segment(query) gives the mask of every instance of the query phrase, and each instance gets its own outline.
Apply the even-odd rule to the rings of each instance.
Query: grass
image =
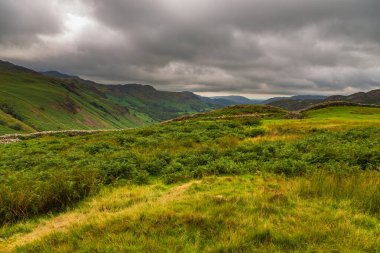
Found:
[[[346,200],[350,201],[352,205],[360,210],[378,217],[380,217],[380,176],[378,171],[364,171],[364,172],[348,174],[344,173],[341,174],[337,173],[329,174],[324,172],[314,175],[308,180],[303,180],[300,186],[300,195],[307,198],[317,198],[321,197],[330,199],[343,201]]]
[[[0,109],[0,135],[15,133],[33,132],[35,130],[21,121],[17,119],[6,113]]]
[[[31,232],[21,232],[10,236],[9,243],[3,249],[18,252],[74,252],[79,249],[83,252],[124,252],[128,251],[147,252],[228,252],[342,252],[376,252],[379,248],[379,221],[370,215],[361,212],[351,206],[350,202],[338,202],[333,198],[306,195],[302,190],[304,178],[286,178],[274,175],[264,175],[228,177],[211,177],[177,186],[167,186],[157,182],[147,186],[127,186],[105,191],[71,211],[49,219],[41,219],[33,223]]]
[[[265,120],[263,123],[265,128],[270,132],[278,135],[299,133],[307,134],[320,131],[342,131],[352,129],[359,129],[371,127],[376,128],[380,127],[380,109],[378,108],[351,106],[333,106],[320,109],[308,111],[304,112],[304,119],[297,119],[291,120],[281,119]]]
[[[334,107],[332,112],[325,108],[309,112],[305,119],[283,119],[284,114],[270,115],[255,106],[251,108],[243,107],[239,118],[239,108],[228,108],[227,112],[219,111],[192,118],[126,131],[69,137],[61,134],[25,139],[18,143],[0,146],[0,251],[9,252],[192,252],[380,252],[380,117],[380,109],[371,107],[371,114],[364,108]],[[247,114],[259,114],[259,117],[247,117]],[[234,117],[220,117],[227,114]]]
[[[307,118],[320,119],[334,119],[355,120],[359,119],[368,121],[369,120],[380,120],[379,108],[364,107],[352,106],[331,106],[333,107],[328,107],[316,110],[306,111],[305,114]]]

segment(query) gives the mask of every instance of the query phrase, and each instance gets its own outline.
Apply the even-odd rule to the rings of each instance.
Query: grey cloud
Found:
[[[370,89],[380,87],[380,14],[380,0],[320,0],[316,1],[294,0],[190,0],[179,1],[175,0],[76,0],[54,1],[46,5],[46,1],[19,1],[3,0],[0,4],[0,56],[41,69],[56,69],[112,83],[138,82],[152,84],[164,90],[189,90],[199,92],[228,92],[254,94],[277,94],[314,93],[325,94],[346,92],[350,90]],[[80,32],[65,26],[66,13],[73,13],[84,20]],[[9,49],[17,44],[24,53],[20,55]],[[82,6],[80,13],[69,6]],[[47,37],[41,39],[41,33]]]
[[[0,43],[7,43],[11,46],[26,45],[34,42],[38,39],[35,37],[39,34],[47,34],[58,33],[60,30],[60,24],[56,19],[56,15],[58,15],[50,1],[30,1],[26,0],[12,1],[1,0],[0,3]]]

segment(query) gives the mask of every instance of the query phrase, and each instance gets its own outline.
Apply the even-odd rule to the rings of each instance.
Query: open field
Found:
[[[304,119],[284,119],[285,112],[263,107],[251,106],[240,110],[235,107],[177,121],[136,129],[69,137],[59,134],[23,138],[21,142],[0,146],[0,251],[9,252],[129,252],[326,252],[380,252],[380,108],[332,107],[305,112]]]

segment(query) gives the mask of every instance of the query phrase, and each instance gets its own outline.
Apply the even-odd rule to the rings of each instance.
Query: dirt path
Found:
[[[78,225],[85,224],[87,221],[97,219],[109,219],[134,208],[145,205],[164,204],[174,200],[184,193],[188,188],[194,184],[199,183],[199,181],[192,181],[182,185],[172,188],[162,195],[157,198],[153,198],[146,202],[140,202],[116,212],[110,211],[99,212],[98,210],[87,212],[86,214],[79,212],[73,212],[60,215],[50,220],[44,221],[31,232],[23,235],[16,235],[3,242],[0,242],[0,251],[5,253],[12,252],[16,248],[33,242],[51,234],[57,232],[62,232],[69,231],[73,226]]]

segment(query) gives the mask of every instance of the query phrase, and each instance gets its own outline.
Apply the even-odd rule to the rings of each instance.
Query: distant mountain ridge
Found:
[[[43,72],[39,72],[42,74],[49,77],[57,78],[74,79],[81,79],[77,76],[75,76],[67,74],[62,73],[58,71],[47,71]]]
[[[296,96],[286,97],[277,97],[271,98],[262,102],[265,104],[269,104],[276,101],[287,100],[323,100],[327,98],[327,96],[317,95],[294,95]]]
[[[308,96],[296,96],[289,98],[283,99],[273,100],[268,103],[270,105],[277,106],[292,111],[297,110],[301,110],[317,104],[322,103],[336,101],[342,101],[355,103],[360,104],[367,104],[372,105],[370,104],[380,105],[380,89],[376,89],[378,90],[374,90],[367,92],[360,92],[352,94],[347,96],[339,95],[330,96],[323,99],[318,99],[318,96],[314,96],[314,99],[308,99]]]
[[[325,100],[317,99],[285,99],[281,100],[276,100],[269,103],[267,104],[270,105],[282,108],[290,111],[294,111],[301,110],[305,108],[309,107],[313,105],[318,104],[324,101]]]
[[[352,94],[347,96],[337,95],[328,97],[325,101],[346,101],[358,103],[367,104],[380,104],[380,89],[376,89],[368,92],[360,92]]]
[[[257,100],[249,99],[243,96],[216,96],[211,98],[215,100],[216,101],[218,101],[222,103],[226,103],[228,105],[235,105],[252,104],[259,104],[263,101],[261,100]]]

